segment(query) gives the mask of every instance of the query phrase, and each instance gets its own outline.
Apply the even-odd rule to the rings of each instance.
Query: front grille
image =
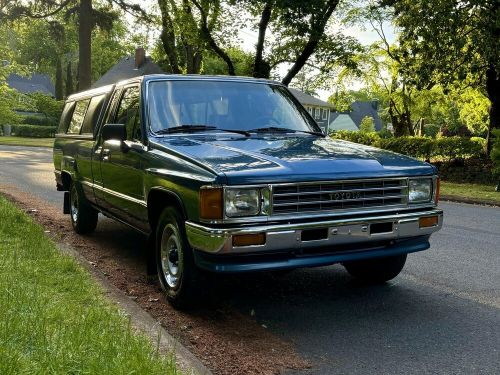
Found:
[[[290,185],[273,185],[273,214],[288,214],[308,212],[332,211],[363,208],[372,209],[393,206],[407,206],[408,188],[407,178],[395,179],[356,180],[333,182],[305,183]]]

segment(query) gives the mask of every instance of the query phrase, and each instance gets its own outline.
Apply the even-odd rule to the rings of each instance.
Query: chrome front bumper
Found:
[[[429,235],[441,229],[443,221],[443,211],[436,208],[417,212],[372,216],[357,218],[331,220],[300,223],[266,224],[232,228],[217,228],[187,221],[185,226],[189,243],[194,249],[211,254],[239,254],[298,249],[351,244],[365,244],[371,242],[389,241]],[[233,235],[266,233],[266,241],[264,245],[244,246],[233,246]],[[313,229],[327,229],[327,235],[321,239],[306,241],[302,239],[302,232]],[[432,227],[420,228],[419,221],[421,217],[438,216],[438,224]],[[371,233],[371,224],[392,223],[392,231],[380,233]]]

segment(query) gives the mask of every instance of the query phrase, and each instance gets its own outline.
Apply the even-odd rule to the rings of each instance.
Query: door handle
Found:
[[[110,150],[108,149],[103,149],[101,155],[101,160],[104,161],[109,161],[110,154]]]

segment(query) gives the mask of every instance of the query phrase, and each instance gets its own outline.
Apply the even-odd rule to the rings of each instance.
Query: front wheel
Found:
[[[167,300],[176,308],[181,309],[187,308],[193,305],[197,297],[200,277],[200,272],[195,264],[193,252],[188,243],[183,225],[184,221],[177,211],[172,207],[166,207],[160,216],[156,232],[156,260],[158,276],[162,287],[165,291]]]
[[[70,189],[70,214],[72,226],[75,232],[79,234],[88,234],[94,231],[97,225],[98,219],[98,211],[93,208],[87,201],[80,190],[75,183],[72,183]]]
[[[347,262],[343,264],[348,273],[352,276],[361,280],[372,283],[382,283],[390,280],[396,277],[402,270],[405,264],[407,258],[407,254],[403,254],[394,256],[361,260],[357,261]]]

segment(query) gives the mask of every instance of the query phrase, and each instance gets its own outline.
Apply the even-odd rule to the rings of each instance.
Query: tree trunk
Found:
[[[62,65],[60,56],[58,56],[56,62],[55,86],[55,96],[56,100],[62,100],[63,98],[63,76]]]
[[[79,26],[78,30],[79,42],[79,53],[78,76],[78,91],[89,89],[91,85],[92,78],[91,77],[91,50],[92,16],[92,0],[80,0],[79,13]]]
[[[169,62],[171,73],[180,74],[181,72],[179,65],[178,55],[176,47],[176,36],[174,30],[174,26],[173,21],[169,12],[167,1],[169,0],[158,0],[158,4],[161,12],[162,26],[162,30],[160,36],[161,41]]]
[[[340,0],[330,0],[325,8],[325,12],[319,17],[310,19],[312,20],[310,36],[308,41],[292,66],[282,81],[284,85],[288,86],[291,81],[300,71],[304,66],[309,58],[315,51],[325,31],[325,27],[333,12],[336,8]]]
[[[264,7],[259,24],[258,41],[256,47],[256,51],[253,70],[253,77],[258,78],[269,78],[270,74],[270,66],[264,62],[263,57],[263,51],[264,47],[265,35],[271,16],[272,12],[272,1],[267,1]]]
[[[72,70],[71,61],[68,61],[66,71],[65,94],[67,98],[69,96],[73,93],[74,90],[73,85],[73,74]]]
[[[206,41],[212,50],[226,63],[228,71],[228,75],[232,75],[232,76],[236,75],[234,65],[231,59],[227,53],[223,49],[219,47],[211,34],[211,33],[207,25],[206,19],[201,26],[201,32],[203,37]]]
[[[491,151],[493,140],[492,129],[496,129],[500,128],[500,75],[499,73],[493,64],[491,64],[486,73],[486,88],[487,94],[491,104],[489,112],[489,120],[490,120],[487,137],[487,154],[489,155]]]

